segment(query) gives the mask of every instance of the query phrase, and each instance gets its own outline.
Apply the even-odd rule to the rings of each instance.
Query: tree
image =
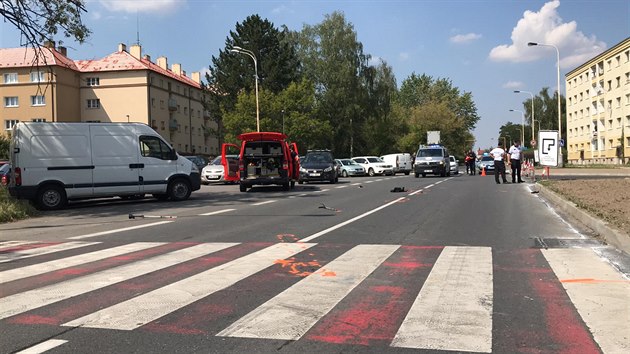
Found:
[[[54,37],[61,31],[66,38],[71,38],[82,44],[89,36],[92,32],[81,22],[81,14],[86,11],[84,0],[34,0],[30,1],[18,0],[0,0],[0,12],[5,20],[15,26],[21,32],[21,44],[31,47],[36,48],[40,47],[45,41],[54,41]]]

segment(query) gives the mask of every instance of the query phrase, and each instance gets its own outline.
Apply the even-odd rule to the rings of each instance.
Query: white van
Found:
[[[192,191],[200,189],[200,174],[198,168],[189,160],[179,155],[148,125],[137,123],[28,123],[19,122],[13,128],[10,146],[10,156],[12,167],[9,191],[12,196],[33,201],[41,209],[57,209],[64,206],[67,200],[110,196],[135,197],[150,194],[161,200],[169,199],[177,201],[187,199]]]
[[[388,164],[393,166],[394,175],[397,173],[404,173],[405,175],[409,175],[413,168],[412,156],[408,153],[397,153],[393,154],[390,154],[379,157]]]

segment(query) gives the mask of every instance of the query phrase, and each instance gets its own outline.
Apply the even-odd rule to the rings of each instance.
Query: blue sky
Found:
[[[228,32],[250,15],[257,14],[279,27],[285,25],[292,30],[301,30],[304,24],[314,25],[321,22],[326,14],[339,10],[353,26],[368,55],[385,61],[393,68],[399,85],[412,73],[431,75],[435,78],[449,78],[460,90],[472,93],[481,118],[474,133],[479,147],[495,146],[499,127],[509,121],[521,124],[521,114],[508,109],[523,110],[523,102],[530,95],[516,94],[512,90],[523,90],[538,93],[544,86],[556,90],[556,51],[550,47],[527,47],[526,43],[530,41],[556,45],[560,50],[562,91],[564,95],[564,75],[577,66],[630,36],[630,0],[564,0],[533,1],[483,0],[370,0],[338,1],[208,0],[88,0],[84,20],[94,33],[84,45],[66,40],[64,44],[68,49],[68,56],[74,60],[100,58],[117,50],[117,43],[134,44],[138,27],[143,53],[152,57],[167,56],[170,64],[179,62],[187,73],[207,70],[211,57],[224,47]],[[1,23],[0,44],[3,48],[20,46],[19,33],[8,24]]]

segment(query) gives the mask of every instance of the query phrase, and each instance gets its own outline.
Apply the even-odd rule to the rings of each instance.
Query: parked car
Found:
[[[306,154],[304,159],[300,167],[300,176],[298,182],[301,184],[305,182],[316,181],[328,181],[331,183],[337,183],[338,179],[337,169],[334,158],[330,150],[309,150]]]
[[[485,172],[488,173],[494,173],[495,168],[494,164],[494,160],[492,156],[482,156],[480,160],[477,163],[477,169],[480,175],[483,168],[484,169],[485,167]]]
[[[207,185],[212,182],[222,182],[227,183],[224,178],[224,168],[221,162],[223,157],[218,156],[214,159],[202,169],[201,176],[201,183]],[[227,159],[229,164],[234,168],[238,168],[238,155],[227,155]]]
[[[421,174],[423,178],[428,174],[439,175],[443,177],[450,176],[450,165],[449,154],[446,148],[441,145],[434,144],[426,146],[423,145],[419,146],[416,156],[414,167],[414,174],[417,179]]]
[[[386,163],[393,166],[393,174],[400,173],[404,173],[405,175],[409,175],[413,168],[412,162],[412,158],[411,154],[407,153],[397,153],[393,154],[384,155],[380,157]]]
[[[364,176],[366,173],[365,169],[360,165],[351,159],[339,159],[337,160],[341,167],[341,177],[358,176]]]
[[[201,170],[206,166],[208,165],[208,160],[203,156],[198,156],[192,155],[194,156],[183,156],[186,158],[191,161],[196,165],[199,170]]]
[[[458,160],[452,155],[449,156],[450,166],[450,172],[453,174],[459,174],[459,169]]]
[[[352,158],[353,160],[364,168],[369,176],[380,175],[393,175],[393,166],[386,163],[377,156],[361,156]]]
[[[5,186],[7,186],[9,184],[9,180],[10,176],[9,177],[10,169],[10,165],[8,164],[4,164],[0,166],[0,185]]]

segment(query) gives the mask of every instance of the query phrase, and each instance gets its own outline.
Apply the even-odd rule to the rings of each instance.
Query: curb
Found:
[[[554,208],[560,210],[571,217],[577,220],[585,226],[597,233],[606,243],[615,247],[627,253],[630,253],[630,235],[615,228],[609,224],[581,209],[574,203],[563,198],[562,196],[539,184],[535,184],[539,189],[539,193],[544,199],[552,204]]]

